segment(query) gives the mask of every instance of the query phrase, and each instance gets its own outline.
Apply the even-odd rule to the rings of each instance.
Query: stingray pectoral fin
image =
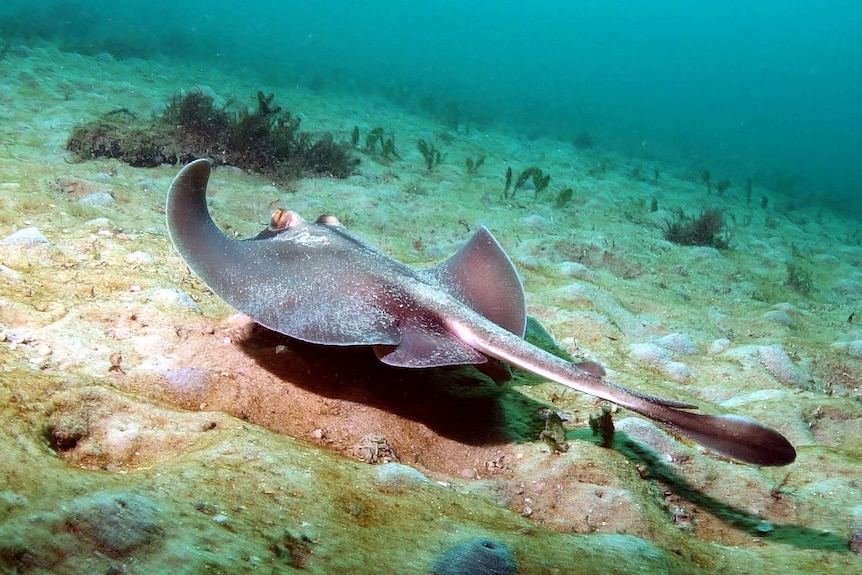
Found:
[[[436,267],[422,272],[433,277],[451,295],[472,309],[501,327],[522,337],[524,336],[526,323],[526,308],[524,292],[520,279],[510,259],[498,242],[486,228],[482,227],[472,237],[458,252]]]
[[[378,345],[374,346],[375,353],[380,361],[389,365],[401,367],[418,368],[438,367],[451,365],[482,364],[489,360],[486,356],[468,346],[450,334],[438,332],[421,326],[409,326],[401,326],[401,340],[396,346]]]
[[[171,241],[191,270],[203,280],[206,285],[222,298],[227,290],[223,286],[237,277],[245,277],[250,269],[247,245],[227,236],[216,226],[209,213],[206,202],[206,191],[211,171],[211,161],[204,159],[191,162],[182,168],[173,181],[167,194],[166,211],[167,226]]]

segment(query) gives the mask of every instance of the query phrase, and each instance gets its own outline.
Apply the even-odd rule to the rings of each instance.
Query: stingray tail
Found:
[[[751,464],[769,466],[787,465],[795,460],[796,451],[787,439],[777,431],[753,419],[734,415],[712,415],[686,411],[696,406],[666,400],[635,392],[591,374],[562,359],[529,344],[515,335],[489,330],[484,337],[476,330],[453,324],[452,329],[474,349],[511,365],[516,366],[576,390],[590,394],[632,410],[692,439],[703,446],[730,457]]]

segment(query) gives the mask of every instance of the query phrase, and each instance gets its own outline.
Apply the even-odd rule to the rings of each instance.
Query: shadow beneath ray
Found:
[[[324,397],[367,405],[424,424],[442,436],[470,445],[498,444],[536,440],[544,426],[544,418],[539,414],[545,406],[511,389],[511,384],[499,385],[471,366],[420,369],[398,368],[381,363],[369,347],[322,346],[294,340],[255,324],[247,339],[238,342],[243,351],[260,366],[280,379],[305,390]]]

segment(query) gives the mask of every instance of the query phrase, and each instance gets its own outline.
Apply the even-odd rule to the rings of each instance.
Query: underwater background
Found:
[[[0,4],[0,555],[0,574],[391,573],[401,575],[862,574],[862,169],[857,155],[862,146],[862,8],[850,1],[723,3],[666,1],[396,2],[6,0]],[[182,165],[201,156],[215,159],[206,202],[218,226],[233,238],[252,238],[286,208],[308,219],[332,213],[356,236],[411,267],[428,268],[455,254],[482,225],[489,229],[511,259],[525,288],[529,342],[562,357],[601,363],[609,379],[639,392],[697,405],[702,412],[753,417],[786,436],[798,454],[790,465],[758,466],[736,462],[625,410],[518,370],[503,386],[470,367],[413,370],[386,367],[366,348],[313,346],[265,329],[215,296],[178,255],[165,226],[165,194]]]
[[[645,159],[671,159],[734,174],[735,181],[751,178],[776,188],[796,201],[860,209],[862,170],[857,154],[862,145],[862,43],[859,39],[862,11],[854,1],[831,0],[824,3],[761,1],[754,5],[694,4],[683,0],[619,1],[466,2],[451,0],[397,2],[336,0],[311,8],[306,2],[250,0],[240,6],[231,1],[65,2],[8,0],[0,9],[9,18],[3,26],[5,34],[50,38],[63,47],[84,53],[170,60],[199,59],[212,66],[253,71],[271,82],[300,84],[339,93],[380,93],[395,105],[485,127],[489,123],[533,137],[538,135],[569,141],[585,137]]]

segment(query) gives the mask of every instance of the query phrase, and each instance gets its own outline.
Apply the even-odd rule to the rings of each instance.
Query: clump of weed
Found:
[[[370,155],[376,155],[383,161],[388,162],[395,158],[400,160],[401,156],[396,151],[394,140],[394,134],[386,138],[383,127],[375,127],[367,134],[364,151]],[[359,138],[358,132],[358,128],[355,128],[356,139],[357,143]]]
[[[548,187],[551,177],[549,174],[543,174],[542,170],[536,166],[531,166],[522,171],[515,181],[514,185],[512,189],[511,197],[513,197],[519,188],[521,188],[528,180],[532,180],[534,191],[534,199],[537,199],[539,193]]]
[[[721,249],[728,248],[729,237],[724,222],[722,209],[709,209],[704,211],[696,218],[689,217],[681,209],[675,212],[673,218],[666,223],[664,231],[664,238],[674,243],[692,246],[709,246]]]
[[[481,155],[476,159],[474,161],[473,157],[468,157],[465,162],[465,166],[467,170],[468,175],[473,176],[477,175],[479,169],[483,164],[485,160],[485,155]]]
[[[505,174],[505,181],[504,196],[503,194],[504,199],[509,197],[509,191],[512,184],[513,174],[511,166],[507,166]]]
[[[702,169],[700,173],[702,182],[706,185],[708,193],[709,195],[711,192],[711,176],[710,172],[706,169]]]
[[[785,285],[798,292],[804,295],[810,295],[814,289],[812,272],[810,270],[794,262],[788,262],[786,265],[787,276],[785,281]]]
[[[430,144],[423,139],[419,139],[417,142],[417,146],[425,161],[428,171],[432,170],[433,166],[439,165],[442,160],[441,152],[432,144]]]
[[[183,163],[208,156],[218,163],[236,166],[249,171],[287,179],[308,175],[321,175],[344,178],[352,174],[359,160],[352,155],[350,143],[336,142],[330,133],[325,133],[317,137],[300,130],[301,119],[273,104],[274,95],[257,92],[257,108],[231,112],[227,106],[218,106],[211,96],[198,90],[176,94],[168,103],[163,114],[143,122],[126,109],[111,112],[94,121],[74,127],[66,148],[82,159],[114,158],[138,167],[154,167],[165,163],[172,164]]]
[[[573,189],[570,187],[566,187],[558,193],[555,202],[555,206],[557,209],[561,209],[570,202],[573,196]]]

